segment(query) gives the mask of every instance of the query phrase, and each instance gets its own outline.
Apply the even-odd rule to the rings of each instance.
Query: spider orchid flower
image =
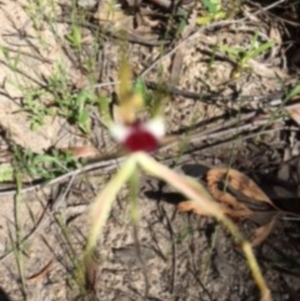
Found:
[[[120,168],[103,189],[99,192],[90,209],[90,226],[85,253],[84,266],[87,267],[91,259],[92,253],[96,247],[98,238],[108,218],[113,203],[123,186],[128,182],[131,193],[132,218],[136,223],[138,219],[137,199],[138,173],[141,170],[167,183],[172,186],[178,191],[194,202],[194,206],[207,215],[212,216],[224,224],[240,245],[244,252],[255,280],[260,289],[264,300],[269,301],[271,300],[270,292],[263,278],[249,242],[245,241],[240,234],[233,222],[225,215],[220,206],[211,196],[200,183],[186,176],[178,174],[174,171],[151,157],[148,153],[155,150],[159,145],[165,133],[165,129],[162,114],[161,116],[158,102],[156,112],[150,120],[145,122],[140,121],[137,117],[138,112],[144,106],[142,94],[136,93],[132,93],[131,86],[131,75],[130,68],[125,60],[121,66],[119,76],[120,84],[118,88],[118,93],[119,102],[117,108],[119,118],[111,118],[106,120],[106,124],[112,137],[123,146],[128,153],[128,157],[122,164]]]

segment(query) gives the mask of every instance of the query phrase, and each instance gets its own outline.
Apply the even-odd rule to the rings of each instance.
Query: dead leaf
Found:
[[[269,32],[269,36],[270,40],[274,41],[277,45],[281,45],[282,43],[282,34],[280,32],[279,28],[277,26],[273,25],[272,24]]]
[[[145,32],[150,32],[152,28],[154,28],[158,26],[160,22],[159,20],[152,20],[148,15],[147,17],[147,12],[144,11],[146,10],[140,10],[140,12],[136,14],[136,20],[137,26],[135,31],[141,31],[140,28],[142,28],[147,31]],[[146,28],[147,27],[149,28]]]
[[[112,30],[113,29],[122,29],[130,27],[132,27],[133,21],[133,16],[132,16],[125,14],[118,4],[115,4],[113,8],[111,4],[107,4],[99,5],[99,6],[98,10],[94,13],[93,17],[97,20],[102,24],[109,24]]]
[[[92,158],[100,155],[99,150],[92,146],[78,146],[78,147],[60,148],[60,151],[64,152],[68,152],[72,154],[74,157],[78,159],[83,158]]]
[[[292,109],[287,109],[288,112],[291,118],[299,125],[300,125],[300,107],[296,107]]]
[[[251,66],[254,73],[265,78],[274,78],[279,77],[283,79],[285,79],[287,76],[288,75],[278,68],[269,67],[266,65],[253,59],[250,59],[248,62],[250,66]]]
[[[269,198],[250,178],[236,170],[230,169],[210,169],[207,174],[207,181],[209,190],[216,199],[231,206],[232,210],[228,215],[239,217],[239,214],[244,214],[243,218],[250,219],[261,224],[261,226],[254,231],[252,245],[256,246],[262,243],[269,235],[274,228],[280,214],[280,211]],[[225,191],[220,190],[219,186],[220,182],[225,182]]]
[[[225,214],[238,221],[248,219],[259,223],[261,226],[254,231],[252,245],[256,246],[263,242],[269,235],[274,228],[279,216],[282,212],[276,207],[268,197],[250,178],[236,170],[232,169],[216,168],[208,171],[206,177],[208,190],[216,200],[220,201],[220,209]],[[206,216],[208,215],[205,208],[201,208],[197,202],[188,200],[178,204],[179,211],[184,212],[192,212],[199,215]]]
[[[195,214],[203,216],[209,216],[208,212],[203,208],[201,208],[197,202],[190,200],[180,202],[177,206],[177,209],[181,212],[192,212]],[[225,214],[234,218],[243,219],[250,216],[249,215],[249,211],[245,210],[234,210],[227,207],[223,204],[220,204],[220,210]]]
[[[270,234],[274,228],[275,225],[278,219],[279,214],[275,214],[269,223],[262,226],[254,230],[254,237],[251,243],[253,247],[255,247],[262,243],[262,242],[266,240],[266,239]]]
[[[183,52],[180,50],[182,49],[178,49],[174,55],[173,58],[172,62],[170,79],[170,83],[172,86],[176,86],[179,84],[180,76],[182,68],[183,62]]]
[[[208,171],[206,178],[209,190],[217,200],[227,203],[230,205],[240,207],[241,203],[231,194],[225,191],[221,191],[218,186],[219,182],[225,181],[225,190],[227,186],[228,187],[240,192],[246,197],[256,202],[264,202],[272,206],[273,204],[266,194],[248,177],[238,171],[233,169],[228,169],[216,168]],[[241,206],[244,208],[244,205]]]

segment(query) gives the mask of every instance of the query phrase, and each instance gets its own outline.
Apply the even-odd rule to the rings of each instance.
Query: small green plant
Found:
[[[15,55],[11,52],[5,47],[1,45],[0,46],[0,52],[3,56],[5,60],[5,62],[8,68],[9,68],[13,71],[16,72],[18,65],[20,61],[20,53],[15,54]]]
[[[80,15],[76,5],[73,4],[71,16],[71,29],[70,33],[66,35],[66,40],[71,44],[69,45],[75,49],[80,51],[82,47],[83,41],[82,28],[77,24],[79,24],[78,20],[79,22]]]
[[[44,179],[49,180],[57,176],[79,167],[80,163],[68,152],[61,152],[58,150],[54,149],[50,151],[46,154],[37,154],[32,152],[28,150],[24,150],[15,145],[12,148],[13,150],[15,161],[13,168],[19,171],[21,174],[29,176],[35,179]]]
[[[66,118],[70,123],[76,125],[85,134],[90,133],[90,121],[89,106],[98,106],[101,100],[94,95],[88,87],[78,91],[74,90],[69,84],[69,80],[65,70],[61,64],[57,63],[54,71],[49,78],[47,88],[33,88],[23,89],[24,93],[24,105],[23,109],[30,115],[30,124],[32,129],[36,129],[40,126],[44,125],[44,120],[46,116],[50,116],[57,115]],[[50,99],[46,105],[45,102],[46,98]]]
[[[42,28],[43,20],[43,13],[45,8],[46,2],[45,0],[38,0],[34,1],[29,1],[28,4],[23,6],[24,9],[31,18],[33,25],[36,30],[40,30],[41,26]]]
[[[80,27],[76,26],[74,26],[69,34],[66,35],[66,38],[67,40],[73,48],[77,49],[81,49],[82,43],[82,31]]]
[[[42,96],[46,95],[47,92],[43,89],[37,88],[39,89],[32,89],[28,90],[25,94],[24,103],[24,110],[29,114],[30,118],[30,125],[31,129],[35,130],[44,124],[44,120],[46,116],[51,116],[55,115],[63,117],[70,121],[70,123],[77,125],[80,130],[84,133],[90,133],[90,118],[88,109],[88,105],[97,105],[99,100],[93,100],[90,92],[84,90],[68,95],[68,98],[64,99],[57,99],[53,100],[51,105],[46,105],[43,103]]]
[[[197,24],[200,25],[207,25],[219,20],[225,19],[227,17],[227,13],[222,7],[222,5],[221,0],[201,0],[202,3],[205,9],[205,14],[197,19]]]
[[[177,21],[176,32],[176,36],[180,35],[186,27],[188,23],[189,13],[189,12],[183,9],[179,8],[178,11],[176,11],[175,17]]]
[[[13,168],[10,163],[1,163],[0,166],[0,183],[3,182],[5,182],[12,181],[14,173]]]
[[[87,134],[90,133],[90,115],[88,109],[88,105],[98,105],[99,99],[94,98],[90,92],[86,90],[82,90],[71,94],[70,93],[69,98],[65,99],[55,100],[54,105],[58,107],[57,115],[64,117],[72,123],[77,125],[82,132]]]
[[[250,60],[255,58],[259,56],[274,46],[275,43],[273,41],[269,41],[264,43],[260,43],[258,39],[258,31],[252,38],[248,47],[241,47],[239,46],[235,47],[231,47],[227,45],[220,45],[219,47],[220,51],[227,55],[235,62],[236,66],[232,72],[231,77],[234,78],[238,78],[243,70],[251,70],[249,63]]]
[[[42,102],[41,98],[47,93],[43,90],[45,89],[37,88],[30,88],[25,91],[24,96],[23,106],[23,110],[29,114],[30,118],[30,127],[33,131],[34,130],[38,129],[40,126],[44,125],[44,120],[45,116],[49,115],[51,112]]]

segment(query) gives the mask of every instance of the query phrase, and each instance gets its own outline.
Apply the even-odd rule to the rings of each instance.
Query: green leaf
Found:
[[[177,31],[178,34],[181,34],[187,25],[187,23],[185,19],[181,19],[178,26]]]
[[[234,48],[227,45],[221,45],[219,46],[220,50],[221,51],[227,55],[229,55],[232,59],[237,60],[239,57],[239,49]]]
[[[288,100],[299,94],[300,94],[300,84],[297,85],[291,89],[288,93],[286,97],[286,100]]]
[[[199,17],[197,20],[197,24],[200,25],[207,25],[211,23],[212,21],[211,15],[210,17],[209,15],[207,16]]]
[[[248,52],[245,57],[246,61],[248,59],[254,58],[258,56],[270,48],[272,48],[274,45],[275,44],[274,41],[270,41],[261,45],[256,49],[254,49]]]
[[[227,13],[224,11],[218,11],[214,16],[214,20],[221,20],[226,18],[227,17]]]
[[[137,80],[135,82],[134,87],[134,91],[135,93],[139,93],[144,97],[146,96],[147,92],[147,88],[145,82],[142,78],[137,78]]]
[[[14,176],[14,171],[12,166],[8,163],[2,163],[4,164],[0,164],[0,182],[12,181]]]
[[[90,119],[88,111],[84,110],[79,114],[78,118],[79,126],[85,133],[88,133],[90,131],[89,127],[89,123]]]
[[[141,78],[137,78],[137,79],[134,85],[134,92],[136,93],[140,93],[142,95],[144,102],[145,106],[150,107],[151,105],[151,98],[152,100],[150,93],[148,91],[145,81]]]
[[[206,10],[210,13],[214,14],[216,10],[216,6],[214,2],[211,0],[202,0],[202,2]]]
[[[100,97],[98,101],[98,106],[101,119],[103,123],[106,127],[110,127],[108,126],[113,123],[110,110],[110,105],[112,101],[112,99],[108,97]]]

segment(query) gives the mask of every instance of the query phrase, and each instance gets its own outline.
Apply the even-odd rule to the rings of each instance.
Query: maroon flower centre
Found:
[[[130,133],[124,142],[126,149],[132,152],[142,151],[149,152],[154,151],[159,145],[159,143],[156,137],[150,132],[142,125],[142,124],[138,123],[137,124],[131,125],[131,129]]]

